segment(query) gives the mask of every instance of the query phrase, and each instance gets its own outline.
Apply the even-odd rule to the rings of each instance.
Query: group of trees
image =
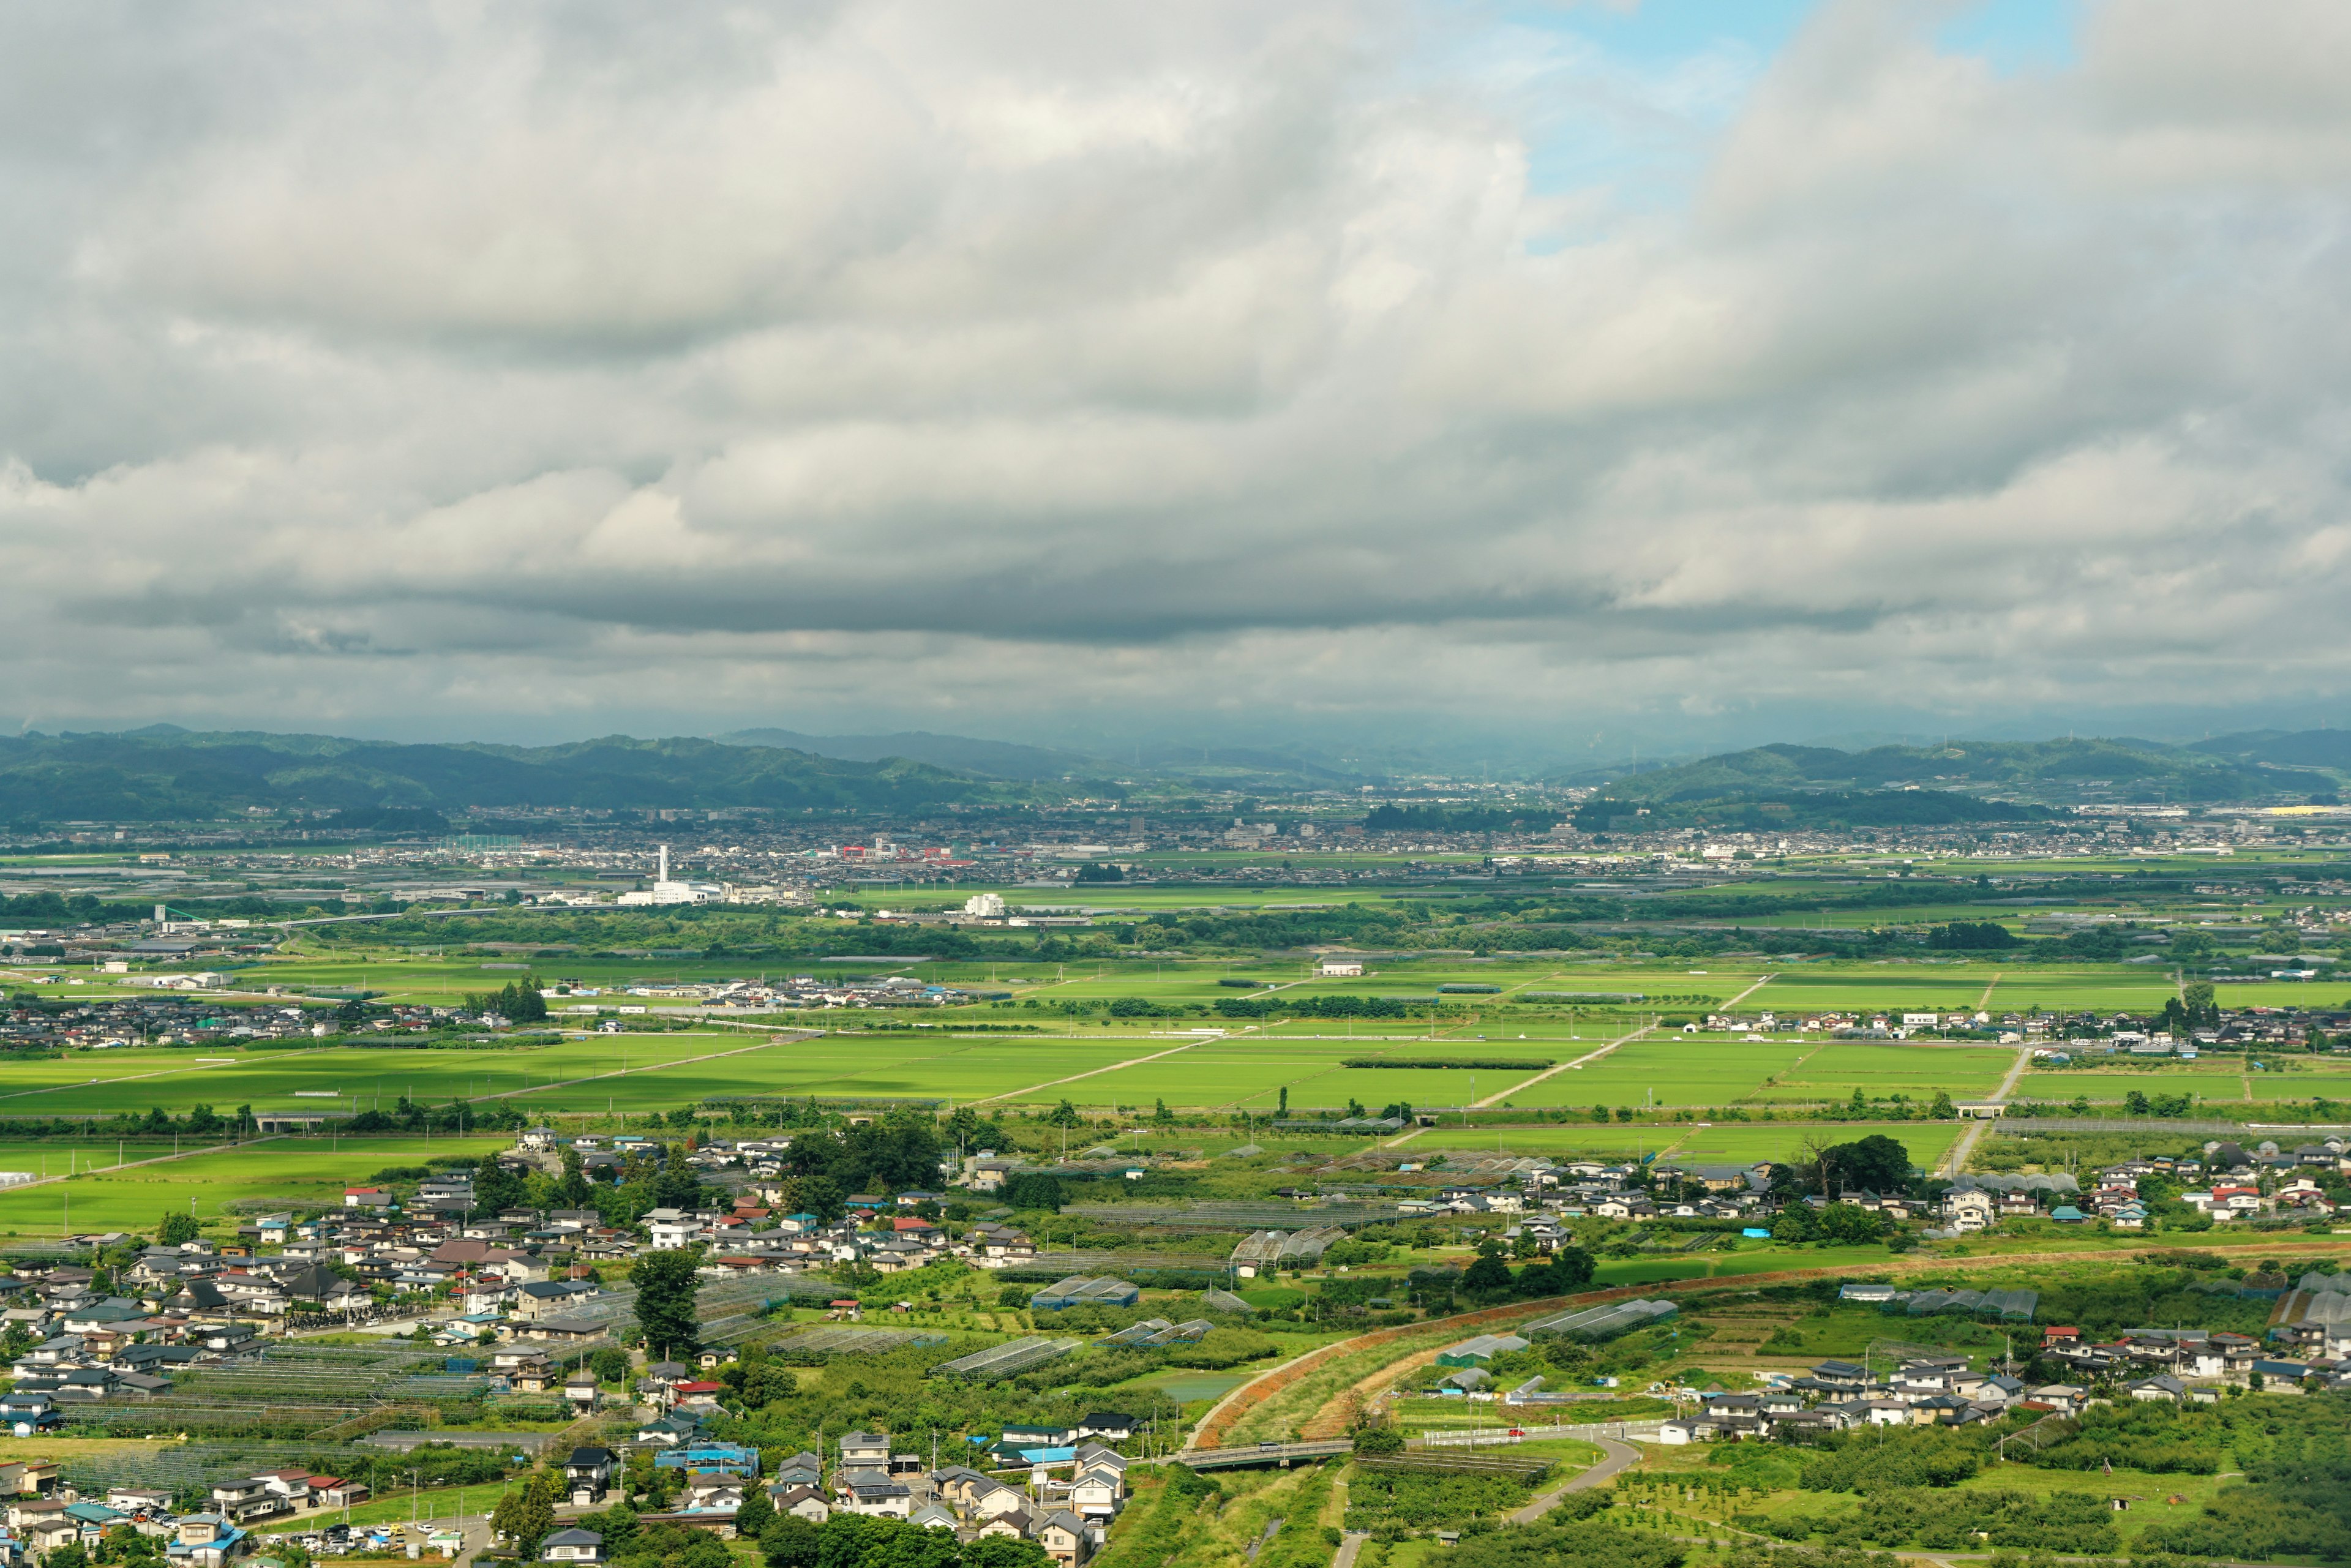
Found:
[[[344,1132],[357,1134],[486,1131],[516,1131],[528,1124],[521,1112],[502,1099],[480,1105],[452,1098],[445,1105],[432,1106],[403,1094],[390,1110],[378,1105],[360,1112],[342,1124]]]
[[[1928,933],[1927,945],[1932,949],[1978,950],[2008,948],[2020,946],[2022,938],[1997,922],[1954,922],[1931,927]]]
[[[1503,1260],[1509,1255],[1503,1243],[1490,1237],[1479,1244],[1478,1254],[1459,1277],[1458,1291],[1474,1301],[1516,1297],[1533,1298],[1571,1294],[1586,1287],[1593,1277],[1596,1260],[1581,1248],[1570,1246],[1539,1257],[1513,1274]]]
[[[549,1018],[549,1009],[536,977],[527,975],[496,991],[465,995],[462,1008],[468,1013],[494,1014],[513,1023],[539,1023]]]
[[[225,1113],[200,1103],[177,1118],[157,1106],[143,1114],[127,1110],[104,1119],[86,1117],[28,1120],[9,1124],[10,1138],[86,1137],[113,1138],[183,1136],[236,1138],[252,1134],[258,1127],[250,1104]]]

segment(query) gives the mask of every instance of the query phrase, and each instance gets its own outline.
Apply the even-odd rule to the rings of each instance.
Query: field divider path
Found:
[[[94,1082],[105,1087],[155,1078],[197,1072],[214,1067],[241,1065],[242,1059],[199,1061],[150,1071],[127,1074],[120,1077],[95,1079],[78,1083],[58,1083],[0,1095],[0,1099],[23,1097],[74,1090],[86,1090]],[[289,1060],[318,1052],[314,1051],[300,1051],[283,1053],[272,1060]]]
[[[1954,1144],[1946,1157],[1945,1172],[1955,1178],[1965,1168],[1965,1162],[1991,1123],[1991,1119],[1973,1118],[1970,1125]],[[2004,1103],[2013,1092],[2031,1061],[2032,1048],[2028,1044],[2019,1048],[2017,1057],[1991,1097],[1994,1103]]]
[[[1777,976],[1768,973],[1760,977],[1755,983],[1720,1005],[1726,1010],[1735,1008],[1740,1003],[1771,982]]]
[[[1988,1009],[1994,990],[2004,976],[2000,972],[1995,972],[1980,997],[1977,1005],[1979,1011]]]
[[[1487,1108],[1563,1071],[1578,1068],[1606,1056],[1620,1047],[1652,1031],[1656,1026],[1653,1024],[1641,1027],[1609,1042],[1597,1050],[1570,1061],[1556,1064],[1488,1097],[1473,1102],[1471,1109]]]
[[[626,1067],[605,1072],[464,1097],[466,1103],[502,1100],[624,1076],[633,1076],[766,1050],[784,1041],[777,1037],[785,1031],[780,1028],[755,1044],[738,1048],[643,1066]],[[799,1030],[798,1038],[818,1038],[827,1032],[821,1030]]]
[[[1530,1524],[1556,1506],[1568,1493],[1595,1489],[1622,1471],[1641,1462],[1641,1452],[1630,1445],[1612,1438],[1596,1439],[1604,1457],[1558,1488],[1543,1495],[1509,1515],[1509,1523]]]
[[[975,1105],[1036,1092],[1042,1090],[1142,1064],[1192,1050],[1207,1040],[1196,1039],[1163,1051],[1023,1088],[970,1101],[967,1104]]]
[[[17,1184],[5,1190],[15,1192],[96,1174],[103,1174],[204,1156],[230,1150],[285,1140],[292,1134],[277,1134],[257,1136],[238,1142],[214,1145],[174,1154],[157,1155],[137,1161],[126,1161],[116,1165],[36,1177],[31,1181]]]

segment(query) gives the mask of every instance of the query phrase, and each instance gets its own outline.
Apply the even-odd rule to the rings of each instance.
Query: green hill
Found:
[[[350,812],[359,821],[423,826],[425,812],[542,807],[619,810],[749,807],[799,810],[913,810],[955,803],[1015,802],[1028,798],[1029,789],[899,758],[866,762],[823,758],[799,751],[692,738],[642,739],[618,736],[543,748],[482,745],[402,745],[298,734],[166,732],[159,729],[127,735],[74,734],[0,738],[0,814],[15,821],[187,821],[244,815],[252,808]],[[421,814],[386,819],[370,816],[381,808]]]
[[[2036,742],[1963,742],[1934,747],[1881,746],[1855,752],[1779,743],[1617,779],[1581,814],[1587,819],[1639,810],[1705,821],[1746,815],[1750,806],[1782,824],[1898,825],[1988,821],[2044,815],[2047,808],[2084,803],[2194,804],[2303,799],[2334,792],[2337,782],[2327,774],[2281,765],[2249,747],[2235,755],[2137,739],[2070,739]],[[2304,748],[2314,761],[2320,747]]]

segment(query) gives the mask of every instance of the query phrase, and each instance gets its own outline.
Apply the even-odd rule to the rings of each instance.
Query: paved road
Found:
[[[1948,1175],[1955,1176],[1964,1169],[1965,1163],[1976,1144],[1991,1124],[1989,1120],[1974,1120],[1948,1154],[1945,1168]],[[2031,1062],[2032,1046],[2027,1044],[2020,1047],[2015,1061],[1991,1098],[1994,1103],[2004,1103],[2012,1092]]]
[[[1613,1439],[1597,1439],[1604,1451],[1603,1459],[1560,1487],[1509,1515],[1510,1523],[1529,1524],[1557,1505],[1567,1493],[1590,1490],[1607,1482],[1623,1470],[1639,1462],[1641,1456],[1636,1448]]]
[[[1345,1532],[1331,1568],[1353,1568],[1361,1547],[1369,1537],[1368,1531]]]

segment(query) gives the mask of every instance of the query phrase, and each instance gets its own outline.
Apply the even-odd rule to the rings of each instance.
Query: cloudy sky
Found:
[[[2056,727],[2283,713],[2349,717],[2351,257],[2351,7],[2337,0],[1814,0],[828,3],[35,0],[0,14],[0,577],[21,724],[177,723],[520,739],[767,724],[1005,736],[1386,732],[1427,722],[1564,733]]]

